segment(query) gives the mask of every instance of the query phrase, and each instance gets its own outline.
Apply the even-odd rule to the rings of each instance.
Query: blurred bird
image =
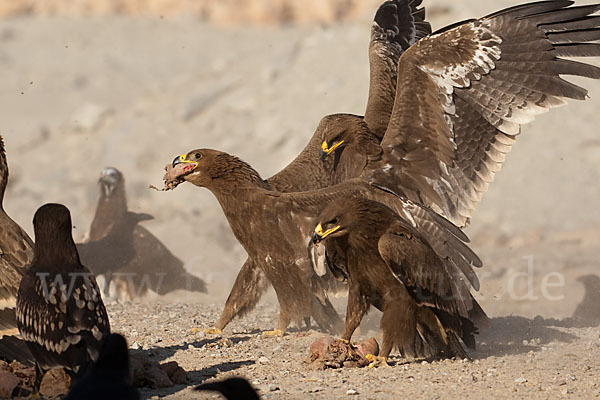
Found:
[[[65,400],[104,400],[108,399],[131,400],[136,400],[140,398],[139,392],[130,384],[129,357],[127,344],[125,339],[122,335],[113,333],[107,336],[104,340],[101,347],[98,359],[86,372],[84,376],[73,386],[65,398]]]
[[[239,377],[235,377],[219,381],[211,382],[202,384],[194,388],[195,391],[218,391],[228,400],[259,400],[260,398],[257,393],[247,380]]]
[[[100,196],[94,218],[91,225],[88,242],[77,245],[82,261],[97,275],[103,275],[107,281],[103,289],[108,295],[111,282],[113,282],[119,298],[130,300],[144,295],[150,290],[161,295],[180,289],[196,292],[206,293],[207,289],[204,281],[186,271],[181,260],[171,253],[161,242],[138,222],[154,218],[152,216],[128,211],[125,188],[125,181],[121,172],[114,168],[108,167],[101,171],[99,182]]]
[[[34,387],[38,391],[44,372],[55,367],[63,367],[72,378],[84,372],[88,365],[97,359],[102,339],[110,333],[109,321],[98,286],[92,273],[81,264],[71,232],[72,224],[69,211],[65,206],[58,204],[46,204],[38,209],[33,220],[35,237],[34,256],[31,266],[23,277],[18,291],[16,312],[19,331],[36,360],[36,377]]]
[[[21,279],[33,258],[33,242],[23,229],[7,215],[3,207],[3,200],[8,181],[9,173],[3,138],[0,134],[0,338],[0,357],[8,361],[17,360],[25,364],[30,364],[34,359],[27,349],[24,343],[14,336],[18,334],[15,312],[16,308],[16,297]]]
[[[592,274],[589,274],[578,277],[577,280],[583,284],[585,292],[582,300],[575,310],[572,317],[575,323],[579,326],[594,327],[600,325],[600,276]]]

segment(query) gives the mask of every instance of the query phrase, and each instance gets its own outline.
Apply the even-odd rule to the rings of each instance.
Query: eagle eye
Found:
[[[338,224],[338,222],[339,222],[337,217],[333,219],[329,222],[329,224],[334,225]]]
[[[197,160],[201,159],[202,155],[199,153],[195,153],[194,158]]]

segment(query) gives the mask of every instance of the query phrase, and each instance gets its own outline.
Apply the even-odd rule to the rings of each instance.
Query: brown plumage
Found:
[[[336,146],[335,157],[343,161],[335,162],[332,180],[339,182],[359,175],[379,183],[412,200],[429,206],[459,226],[467,225],[479,201],[502,164],[523,124],[532,121],[536,115],[566,103],[566,99],[585,99],[588,91],[563,79],[563,74],[600,79],[600,68],[588,64],[562,59],[571,56],[583,57],[600,56],[600,43],[590,43],[600,39],[600,17],[590,15],[600,9],[600,5],[570,7],[574,2],[561,0],[526,4],[505,9],[476,20],[471,20],[450,26],[420,40],[406,50],[399,61],[394,105],[387,129],[380,143],[368,130],[356,128],[326,140],[327,149]]]
[[[26,342],[36,361],[36,378],[35,387],[38,388],[44,372],[55,367],[63,367],[73,376],[84,371],[89,363],[96,360],[103,337],[110,333],[109,321],[98,286],[92,273],[81,264],[71,232],[72,226],[70,214],[65,206],[58,204],[46,204],[38,209],[34,217],[35,246],[32,264],[22,279],[17,296],[17,322],[20,334]]]
[[[3,139],[0,135],[0,331],[13,330],[17,327],[15,315],[16,301],[16,297],[20,281],[28,266],[33,258],[33,242],[24,230],[6,214],[2,204],[8,180],[9,173]]]
[[[144,295],[150,290],[162,295],[179,289],[205,293],[207,289],[204,281],[186,271],[181,260],[170,252],[164,244],[138,222],[152,219],[152,215],[128,212],[125,188],[125,181],[121,172],[114,168],[109,167],[102,170],[99,181],[100,195],[94,218],[91,225],[88,242],[77,245],[83,263],[97,275],[103,275],[105,279],[104,293],[108,295],[110,285],[113,281],[119,298],[130,300]]]
[[[475,314],[479,318],[487,318],[469,292],[472,271],[457,270],[450,260],[439,257],[421,233],[389,208],[375,201],[364,199],[342,199],[332,202],[320,213],[312,240],[317,246],[321,241],[325,247],[329,266],[349,281],[349,293],[345,327],[342,339],[349,340],[372,304],[382,312],[381,327],[384,335],[380,355],[385,359],[396,346],[404,356],[421,357],[467,357],[459,342],[458,337],[469,347],[474,348],[477,329],[470,319],[470,314]],[[345,261],[341,265],[332,260],[341,258]]]
[[[481,266],[480,259],[463,243],[468,239],[458,228],[429,210],[361,180],[352,180],[316,191],[297,193],[282,193],[270,190],[269,185],[248,164],[229,154],[209,149],[198,149],[178,157],[168,166],[165,180],[173,186],[185,181],[210,190],[218,200],[236,237],[248,254],[249,262],[259,268],[274,288],[280,304],[280,314],[277,333],[282,333],[293,320],[298,326],[312,317],[322,329],[335,330],[341,322],[328,299],[322,279],[315,274],[306,247],[312,233],[314,218],[332,200],[339,197],[363,197],[375,199],[389,205],[396,211],[409,220],[431,240],[432,246],[441,257],[448,257],[456,268],[470,272],[468,276],[474,286],[478,286],[472,266]],[[255,301],[255,288],[251,286],[241,286],[236,297],[238,310],[247,310],[252,306],[247,303]],[[218,324],[224,323],[224,316],[231,316],[231,311],[225,310]]]
[[[332,143],[342,134],[356,140],[359,145],[365,145],[362,150],[370,148],[368,142],[373,141],[377,144],[376,155],[380,153],[377,135],[382,136],[385,131],[393,107],[398,60],[403,52],[418,40],[431,32],[430,25],[424,21],[426,11],[420,6],[422,0],[388,0],[381,5],[376,13],[371,31],[371,39],[369,49],[370,71],[370,82],[368,102],[365,117],[348,114],[336,114],[327,116],[322,119],[309,142],[297,157],[279,173],[266,180],[265,185],[272,190],[286,193],[320,189],[359,175],[367,157],[373,156],[370,152],[364,156],[360,154],[349,158],[336,151],[332,157],[323,157],[322,143]],[[252,310],[268,287],[268,281],[259,267],[249,258],[245,262],[238,275],[226,303],[224,311],[216,325],[215,333],[221,330],[237,315],[243,315]],[[335,291],[341,290],[339,284],[329,278],[323,284]]]

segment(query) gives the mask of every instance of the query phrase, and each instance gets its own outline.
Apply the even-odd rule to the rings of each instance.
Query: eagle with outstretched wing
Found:
[[[367,129],[346,131],[340,136],[327,138],[322,148],[335,149],[335,159],[339,161],[331,172],[336,182],[359,176],[378,182],[401,195],[431,207],[459,226],[467,225],[478,203],[504,161],[523,125],[551,108],[566,104],[567,99],[585,100],[588,91],[564,79],[565,75],[600,79],[600,68],[564,57],[600,57],[600,16],[591,15],[600,9],[600,4],[572,7],[573,1],[556,0],[524,4],[499,11],[482,18],[464,21],[442,29],[416,42],[399,59],[395,99],[392,113],[383,139],[379,142]]]
[[[415,42],[399,57],[396,91],[389,124],[381,141],[364,122],[363,131],[372,145],[359,144],[353,153],[351,145],[359,135],[342,136],[351,129],[343,129],[341,136],[322,143],[318,153],[329,157],[329,181],[341,184],[305,193],[282,193],[246,164],[224,153],[201,149],[177,157],[167,169],[166,182],[171,189],[184,180],[208,188],[218,199],[237,238],[249,254],[249,261],[265,275],[275,288],[281,307],[278,334],[294,319],[312,317],[325,329],[335,324],[323,324],[323,316],[333,315],[320,280],[305,269],[312,262],[303,245],[307,242],[306,226],[329,202],[338,197],[365,198],[382,202],[415,228],[427,241],[437,256],[449,259],[466,278],[459,287],[466,294],[471,287],[478,289],[478,282],[472,268],[482,264],[465,244],[469,240],[454,224],[465,225],[488,182],[502,162],[521,123],[527,122],[537,113],[564,102],[564,98],[584,98],[585,90],[563,80],[559,75],[568,74],[599,78],[598,69],[586,64],[562,60],[560,56],[599,55],[597,44],[587,42],[596,40],[598,19],[592,15],[599,6],[573,7],[569,1],[549,1],[514,7],[485,17],[456,24]],[[241,310],[247,311],[255,304],[256,296],[234,296],[234,293],[256,293],[250,280],[241,280],[239,275],[230,296],[236,299],[235,305],[229,301],[215,331],[219,331]],[[309,163],[319,163],[319,157],[314,157],[293,175],[289,169],[290,182],[311,179]],[[495,82],[499,82],[496,91],[506,94],[501,103],[489,97],[486,109],[485,97]],[[375,150],[366,156],[362,149]]]

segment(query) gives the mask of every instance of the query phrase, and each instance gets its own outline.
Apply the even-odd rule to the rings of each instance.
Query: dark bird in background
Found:
[[[339,199],[327,206],[319,216],[312,240],[315,245],[323,242],[328,267],[346,279],[350,285],[345,326],[342,339],[348,342],[371,305],[383,312],[381,323],[383,338],[380,358],[370,355],[373,361],[385,361],[393,349],[397,347],[402,355],[414,357],[467,357],[460,343],[459,338],[470,348],[474,348],[477,328],[469,317],[474,313],[478,319],[488,319],[470,293],[470,287],[479,288],[478,278],[470,267],[460,268],[437,254],[420,232],[386,206],[371,200],[361,199]],[[330,260],[340,259],[345,260],[341,265]]]
[[[45,204],[36,211],[33,221],[35,237],[34,257],[31,265],[21,281],[17,298],[17,322],[20,334],[27,344],[36,361],[36,378],[34,388],[38,389],[43,375],[46,371],[55,367],[62,367],[73,377],[83,373],[91,362],[97,360],[103,338],[110,333],[109,320],[95,278],[88,268],[82,265],[72,236],[72,223],[69,211],[65,206],[58,204]]]
[[[228,400],[259,400],[260,398],[257,393],[248,381],[243,378],[237,377],[230,378],[220,381],[205,383],[195,387],[194,390],[199,391],[215,391],[219,392]]]
[[[584,296],[582,300],[576,308],[572,316],[572,320],[579,326],[584,326],[591,327],[600,326],[600,276],[592,274],[579,276],[576,280],[583,284],[584,288]]]
[[[401,198],[390,192],[359,179],[347,181],[341,184],[310,192],[284,193],[270,190],[268,185],[252,167],[238,158],[219,151],[208,149],[198,149],[178,157],[167,168],[165,179],[168,188],[185,181],[209,189],[219,202],[234,234],[246,251],[250,260],[260,268],[275,290],[280,306],[278,328],[264,334],[281,335],[292,321],[300,327],[312,317],[323,330],[336,332],[341,326],[342,322],[329,300],[322,280],[315,272],[306,247],[314,230],[314,219],[327,205],[339,197],[354,198],[369,198],[387,204],[426,234],[432,246],[441,257],[447,257],[465,269],[481,265],[481,260],[463,243],[468,240],[462,231],[443,218],[428,209]],[[245,293],[254,291],[254,287],[241,287],[240,302],[255,298],[252,294],[246,297]],[[243,302],[239,308],[247,306]]]
[[[366,126],[344,124],[339,132],[334,130],[324,137],[323,154],[334,158],[332,180],[338,182],[358,176],[375,181],[414,201],[430,207],[460,227],[467,225],[477,205],[503,163],[523,125],[552,108],[566,104],[567,99],[584,100],[587,96],[587,90],[565,80],[563,76],[579,76],[596,79],[600,78],[600,68],[577,61],[567,60],[562,57],[598,57],[600,51],[600,17],[591,15],[600,9],[600,4],[572,7],[573,1],[548,1],[520,5],[499,11],[482,18],[464,21],[444,28],[417,41],[405,51],[399,60],[394,104],[385,133],[381,138]]]
[[[129,359],[128,349],[126,341],[122,335],[113,333],[105,337],[102,344],[97,361],[89,368],[84,375],[70,390],[64,400],[106,400],[110,399],[121,400],[136,400],[140,398],[139,392],[134,388],[130,382]]]
[[[18,335],[16,315],[16,298],[20,282],[33,258],[33,242],[24,230],[13,220],[7,215],[3,207],[3,201],[8,181],[9,172],[3,139],[0,135],[0,338],[0,358],[10,361],[17,360],[25,364],[29,364],[34,360],[25,345],[16,335]]]
[[[204,281],[186,271],[181,260],[171,253],[164,244],[138,223],[152,218],[152,216],[128,211],[125,188],[125,181],[121,172],[114,168],[109,167],[102,170],[99,181],[100,195],[94,218],[91,225],[88,242],[77,245],[82,260],[97,276],[103,275],[107,281],[103,290],[108,294],[111,282],[114,282],[119,297],[129,300],[144,295],[150,290],[161,295],[180,289],[205,293],[207,289]]]
[[[425,22],[425,8],[419,8],[421,0],[389,0],[380,5],[373,22],[369,47],[370,77],[369,97],[364,117],[347,114],[336,114],[327,116],[322,119],[308,144],[294,160],[277,174],[266,180],[267,185],[270,189],[281,192],[299,192],[320,189],[342,181],[348,178],[348,174],[336,173],[336,165],[340,162],[336,157],[342,153],[337,151],[334,157],[321,157],[324,153],[323,144],[346,133],[358,130],[370,136],[383,136],[393,108],[397,77],[397,64],[402,53],[418,40],[432,32],[429,23]],[[219,320],[213,328],[207,330],[208,333],[219,333],[236,316],[242,316],[252,310],[268,287],[269,283],[259,267],[252,259],[248,258],[240,270],[226,303],[225,308]],[[345,291],[345,286],[327,277],[326,282],[321,282],[333,292]],[[333,148],[326,150],[330,153],[337,149]],[[353,177],[360,174],[354,173]]]

